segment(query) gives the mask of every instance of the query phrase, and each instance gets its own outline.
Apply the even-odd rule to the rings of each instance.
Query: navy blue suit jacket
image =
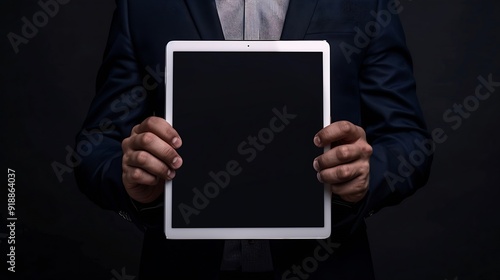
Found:
[[[272,240],[271,245],[275,272],[278,279],[342,279],[371,279],[373,275],[369,248],[364,228],[364,219],[384,207],[399,203],[426,183],[432,157],[427,155],[416,160],[408,158],[412,152],[420,152],[422,144],[429,138],[416,94],[411,59],[406,46],[403,30],[397,13],[403,8],[399,2],[384,0],[290,0],[281,40],[327,40],[331,47],[331,101],[332,121],[347,120],[363,127],[374,150],[371,158],[369,192],[361,202],[353,205],[335,200],[332,212],[333,231],[330,239],[322,243],[315,240]],[[216,279],[224,241],[179,241],[165,240],[162,229],[162,209],[154,211],[137,211],[124,189],[121,179],[121,141],[130,135],[132,127],[151,115],[164,116],[164,87],[165,45],[172,40],[224,40],[214,0],[118,0],[101,69],[98,76],[97,93],[91,105],[81,133],[77,135],[77,145],[94,135],[91,152],[76,169],[76,177],[81,190],[102,208],[115,210],[145,231],[141,271],[142,276],[172,275],[179,279]]]

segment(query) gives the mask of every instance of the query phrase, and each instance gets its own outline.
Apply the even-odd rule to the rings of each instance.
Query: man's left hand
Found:
[[[332,193],[340,196],[340,198],[346,201],[355,203],[363,199],[368,190],[369,181],[370,165],[369,161],[373,151],[371,146],[367,143],[366,136],[364,129],[347,121],[339,121],[333,123],[319,131],[314,138],[314,144],[319,147],[324,147],[330,145],[331,149],[314,159],[313,164],[314,169],[318,172],[318,180],[331,186]]]

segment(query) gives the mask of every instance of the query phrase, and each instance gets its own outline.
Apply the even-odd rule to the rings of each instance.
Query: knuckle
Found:
[[[123,179],[127,178],[125,177],[128,176],[128,167],[126,163],[125,163],[123,159],[122,164],[122,179]]]
[[[353,193],[359,193],[364,191],[365,187],[365,181],[364,179],[360,178],[355,185],[353,191]]]
[[[360,169],[362,174],[366,174],[365,175],[369,174],[370,170],[370,165],[369,161],[364,161],[366,162],[363,162]]]
[[[354,126],[358,129],[360,136],[365,139],[366,139],[366,132],[364,128],[359,126]]]
[[[344,121],[339,121],[338,126],[340,131],[341,131],[346,134],[347,134],[351,133],[354,128],[354,125],[351,123],[347,121],[343,120]]]
[[[141,180],[142,176],[143,175],[141,170],[138,168],[134,168],[130,173],[130,179],[134,181],[135,182],[139,182],[137,181]]]
[[[123,153],[122,160],[122,166],[124,167],[128,165],[130,158],[130,157],[129,153]]]
[[[364,176],[362,176],[361,178],[360,176],[357,186],[356,190],[357,189],[359,193],[364,193],[368,188],[368,177]]]
[[[336,154],[338,159],[342,161],[348,160],[350,156],[350,152],[349,147],[345,146],[339,146],[337,150],[337,154]]]
[[[123,151],[129,150],[128,149],[130,142],[130,138],[126,138],[122,140],[121,145]]]
[[[367,156],[371,156],[373,154],[373,150],[372,146],[367,143],[364,146],[363,144],[361,149],[363,154]]]
[[[140,151],[136,153],[136,157],[135,160],[138,165],[142,166],[146,164],[148,162],[149,158],[149,154],[147,152],[143,151]]]
[[[155,139],[155,135],[153,133],[149,132],[144,132],[139,139],[139,141],[140,145],[144,146],[148,146],[152,144],[153,143]]]
[[[131,131],[130,135],[134,135],[137,134],[140,127],[140,124],[138,124],[134,126],[133,127]]]
[[[163,119],[162,120],[161,124],[165,127],[165,128],[167,132],[167,133],[172,134],[170,133],[175,133],[175,129],[172,127],[170,123]]]
[[[145,119],[142,123],[143,126],[149,130],[150,128],[154,127],[156,122],[156,118],[152,117],[149,117]]]
[[[146,177],[142,177],[141,182],[144,185],[154,185],[156,183],[157,179],[156,177],[152,176],[144,176]]]
[[[342,166],[338,166],[336,174],[338,179],[341,180],[345,180],[350,178],[352,172],[350,166],[348,165],[340,165]]]

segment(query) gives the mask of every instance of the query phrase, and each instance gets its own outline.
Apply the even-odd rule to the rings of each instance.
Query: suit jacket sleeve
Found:
[[[359,75],[359,86],[361,105],[361,126],[365,128],[368,141],[373,146],[373,154],[370,161],[370,174],[369,191],[366,197],[355,207],[356,211],[352,214],[351,219],[356,220],[355,225],[359,224],[363,218],[370,216],[384,207],[400,203],[404,199],[408,197],[427,182],[431,164],[434,145],[429,136],[417,98],[411,58],[405,42],[405,36],[398,15],[390,13],[390,22],[387,26],[383,27],[371,38],[367,47],[360,53],[361,59]],[[387,12],[391,1],[381,0],[378,3],[378,14],[382,11]]]
[[[117,1],[117,5],[109,33],[108,44],[105,50],[104,59],[97,78],[97,93],[92,102],[81,132],[77,135],[76,140],[77,145],[87,140],[89,134],[96,139],[101,139],[93,145],[89,155],[83,157],[81,163],[75,170],[75,175],[81,191],[102,208],[113,210],[120,213],[125,219],[133,221],[142,228],[144,222],[124,188],[122,181],[122,156],[121,141],[130,134],[132,127],[152,114],[151,101],[153,93],[148,91],[142,77],[145,70],[141,68],[134,54],[134,47],[131,41],[128,27],[127,6],[125,1]]]

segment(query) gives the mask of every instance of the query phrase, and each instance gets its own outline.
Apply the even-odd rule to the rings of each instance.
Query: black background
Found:
[[[73,144],[73,139],[82,122],[94,92],[95,78],[102,56],[114,4],[112,0],[73,0],[60,7],[60,11],[32,38],[15,53],[6,35],[10,32],[20,34],[24,16],[30,19],[40,8],[35,1],[3,0],[0,5],[0,33],[1,153],[2,169],[16,169],[17,218],[17,275],[25,279],[119,279],[128,274],[130,280],[137,274],[142,236],[140,232],[114,212],[101,210],[80,193],[76,187],[72,174],[66,173],[60,182],[50,166],[55,161],[63,163],[67,154],[66,147]],[[500,81],[499,48],[500,2],[495,0],[401,0],[404,9],[401,15],[414,61],[419,95],[430,129],[442,128],[449,138],[437,147],[431,177],[428,185],[398,206],[384,209],[367,220],[377,279],[500,279],[500,210],[498,124],[500,117],[500,86],[455,130],[443,118],[443,113],[473,94],[478,83],[477,77],[493,74],[493,80]],[[6,222],[7,180],[4,172],[5,180],[0,189],[2,221],[0,227],[1,275],[13,276],[6,269]]]

